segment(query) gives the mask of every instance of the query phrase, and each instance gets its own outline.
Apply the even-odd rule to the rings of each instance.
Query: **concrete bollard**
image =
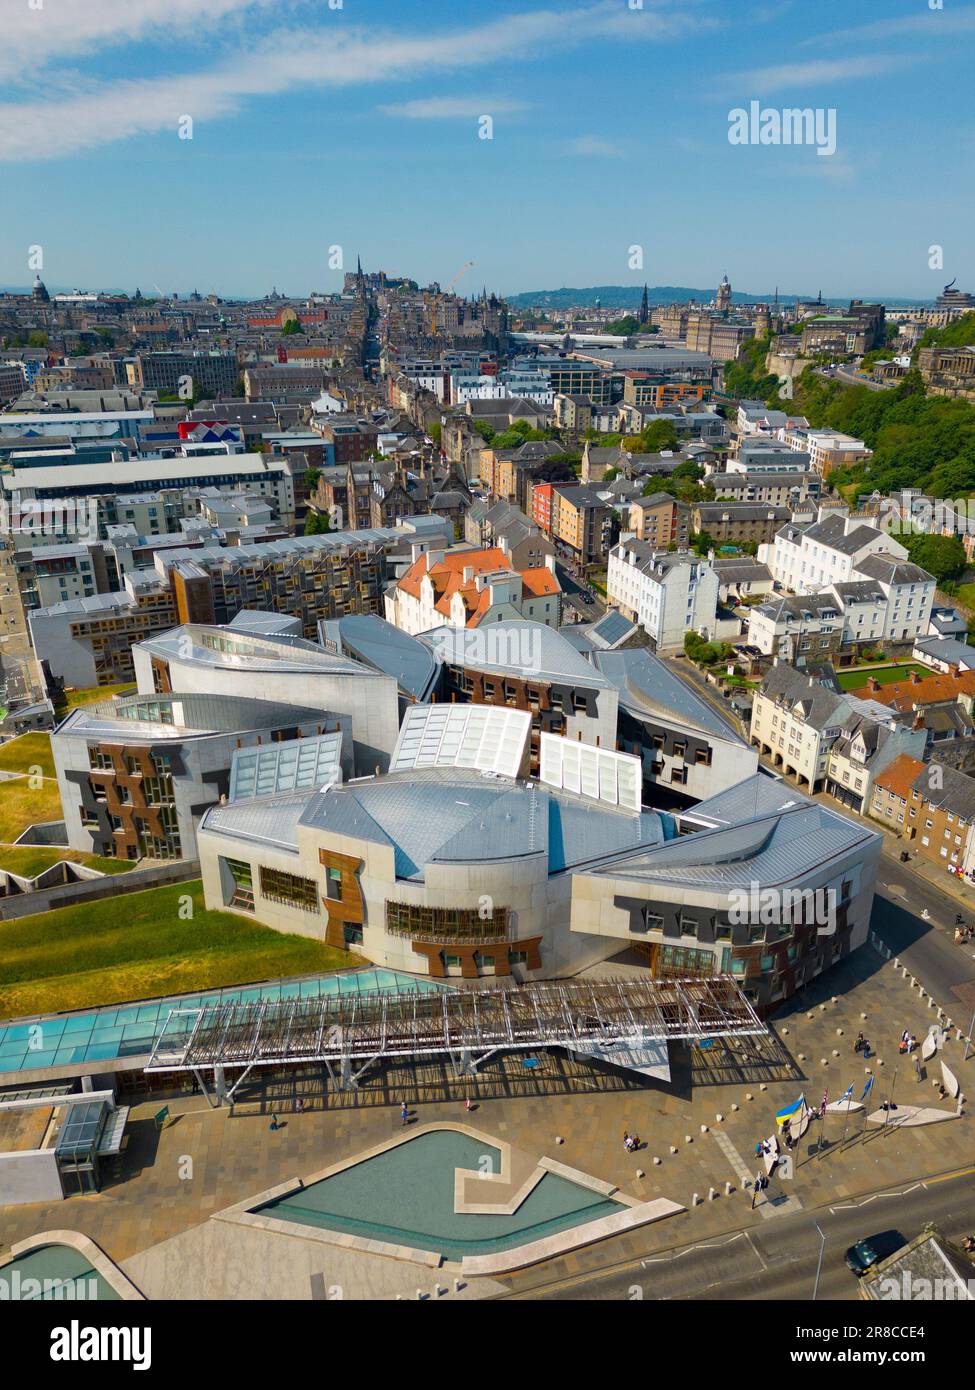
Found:
[[[675,1156],[678,1152],[678,1148],[674,1145],[670,1145],[670,1153]]]
[[[696,1191],[692,1197],[692,1207],[700,1204],[701,1200],[700,1196]]]
[[[833,1057],[839,1057],[840,1053],[838,1049],[833,1049],[832,1053]]]
[[[416,1299],[421,1302],[426,1296],[423,1290],[417,1287],[416,1292]]]
[[[760,1083],[760,1090],[764,1092],[768,1089],[767,1084],[765,1083]]]
[[[784,1027],[781,1031],[783,1036],[788,1036],[790,1031],[788,1027]]]
[[[693,1137],[690,1135],[685,1135],[685,1143],[690,1145],[693,1141]]]
[[[802,1053],[798,1053],[798,1060],[803,1063],[806,1059],[806,1054]]]
[[[746,1093],[745,1098],[747,1102],[753,1101],[754,1097],[752,1093]]]
[[[654,1166],[660,1166],[662,1159],[658,1156],[654,1156],[652,1160]]]
[[[461,1291],[465,1286],[464,1282],[461,1278],[455,1277],[453,1283],[454,1291],[457,1292]]]
[[[828,1058],[823,1057],[821,1060],[821,1065],[828,1066],[829,1062]]]
[[[709,1127],[705,1124],[701,1124],[700,1129],[701,1134],[707,1134]]]
[[[726,1181],[725,1186],[725,1195],[731,1195],[734,1191],[734,1186],[730,1181]]]
[[[718,1194],[716,1189],[712,1185],[709,1189],[708,1198],[709,1202],[715,1200]]]
[[[738,1112],[740,1107],[738,1103],[732,1103],[731,1108],[732,1112]]]
[[[558,1146],[564,1144],[564,1138],[561,1136],[556,1136],[555,1142]]]
[[[719,1112],[715,1114],[715,1119],[717,1123],[722,1123],[724,1118],[723,1114]]]
[[[810,1012],[806,1014],[807,1021],[812,1021],[814,1018],[814,1014]]]
[[[641,1169],[637,1169],[635,1175],[637,1179],[643,1179],[645,1176],[645,1171]]]
[[[866,1021],[868,1017],[867,1013],[861,1011],[860,1016],[861,1021]]]
[[[836,1028],[836,1035],[842,1037],[844,1034],[844,1030],[841,1028]]]

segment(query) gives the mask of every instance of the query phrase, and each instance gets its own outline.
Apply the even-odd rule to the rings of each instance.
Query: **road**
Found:
[[[955,915],[960,910],[969,922],[973,916],[964,907],[885,851],[880,863],[871,925],[873,929],[919,980],[941,1006],[950,1011],[955,1022],[967,1032],[975,1009],[975,948],[956,945],[953,939]],[[920,915],[925,909],[930,914],[927,920]]]
[[[822,1301],[857,1300],[857,1281],[844,1264],[845,1249],[860,1239],[893,1229],[909,1241],[932,1222],[949,1238],[959,1239],[975,1230],[975,1167],[961,1173],[917,1183],[889,1192],[770,1220],[759,1227],[676,1248],[655,1257],[550,1284],[539,1282],[529,1287],[531,1272],[505,1298],[538,1300],[628,1301],[637,1299],[718,1301],[747,1299],[812,1300],[822,1242],[816,1228],[817,1221],[826,1239],[817,1297]]]
[[[563,590],[563,610],[569,608],[576,612],[583,621],[594,622],[603,616],[607,610],[597,591],[593,589],[588,589],[575,578],[561,561],[557,561],[556,566],[557,575]],[[584,592],[592,592],[594,602],[588,604],[583,597]]]
[[[892,383],[876,381],[853,369],[840,365],[834,367],[818,369],[819,373],[830,379],[835,379],[846,385],[863,385],[874,391],[890,390]]]

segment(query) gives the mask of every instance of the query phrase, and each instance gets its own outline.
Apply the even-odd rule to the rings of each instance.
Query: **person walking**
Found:
[[[409,1119],[409,1110],[405,1099],[401,1104],[401,1118],[403,1126],[407,1126]]]
[[[277,1131],[280,1126],[276,1114],[272,1112],[269,1128],[271,1132]]]

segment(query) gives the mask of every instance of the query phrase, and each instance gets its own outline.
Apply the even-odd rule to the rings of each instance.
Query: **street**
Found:
[[[760,1227],[673,1249],[661,1255],[556,1284],[532,1283],[530,1270],[507,1297],[549,1300],[625,1301],[640,1300],[812,1300],[822,1242],[816,1228],[817,1221],[826,1238],[817,1294],[819,1301],[857,1300],[857,1280],[844,1263],[845,1250],[857,1241],[893,1229],[909,1241],[932,1222],[948,1238],[959,1239],[975,1230],[975,1167],[961,1173],[916,1183],[889,1193],[879,1194],[769,1221]]]
[[[960,946],[953,941],[954,916],[960,911],[967,921],[973,918],[963,905],[915,873],[909,865],[899,863],[890,853],[885,853],[880,862],[872,920],[874,930],[964,1031],[968,1031],[975,1008],[975,953],[972,946]],[[930,914],[927,920],[920,916],[925,909]]]
[[[563,610],[572,609],[583,622],[595,622],[605,614],[607,610],[597,591],[578,581],[570,572],[562,561],[557,561],[556,570],[558,579],[563,589]],[[594,598],[590,604],[583,596],[590,592]]]

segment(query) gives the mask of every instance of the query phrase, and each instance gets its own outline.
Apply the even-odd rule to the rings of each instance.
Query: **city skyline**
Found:
[[[228,297],[335,290],[360,254],[364,265],[444,284],[465,260],[475,264],[456,288],[469,296],[484,284],[502,294],[604,284],[713,285],[724,270],[745,293],[769,293],[776,282],[795,293],[932,300],[955,275],[963,286],[975,277],[969,239],[972,199],[956,174],[975,133],[956,117],[946,140],[942,113],[962,110],[975,6],[936,10],[906,2],[874,8],[852,25],[845,5],[748,7],[732,19],[710,0],[691,3],[503,4],[488,18],[468,0],[442,20],[380,2],[365,7],[213,0],[202,16],[194,0],[143,0],[135,14],[116,0],[93,0],[78,14],[19,6],[5,21],[0,147],[8,203],[0,283],[30,284],[29,247],[41,247],[43,277],[50,286],[215,292]],[[752,104],[835,113],[835,154],[801,146],[730,143],[731,114]],[[937,208],[913,192],[940,183],[952,190]]]

